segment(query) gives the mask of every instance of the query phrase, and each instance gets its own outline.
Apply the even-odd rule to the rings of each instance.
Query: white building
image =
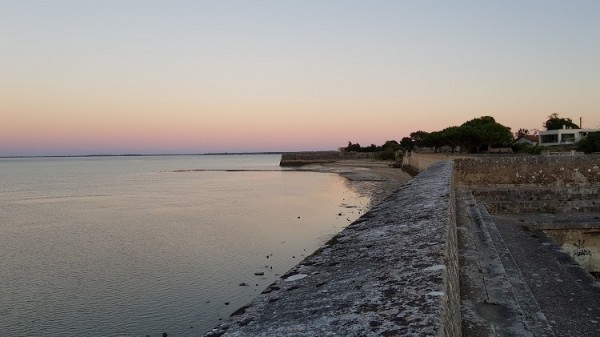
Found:
[[[599,132],[600,129],[568,129],[564,128],[562,129],[542,131],[539,132],[539,145],[542,146],[569,145],[573,145],[581,139],[585,137],[588,133],[595,132]]]

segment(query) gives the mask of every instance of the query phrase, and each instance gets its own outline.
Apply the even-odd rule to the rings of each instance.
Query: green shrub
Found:
[[[539,155],[541,154],[543,149],[541,146],[535,145],[531,145],[526,148],[526,153],[534,155]]]

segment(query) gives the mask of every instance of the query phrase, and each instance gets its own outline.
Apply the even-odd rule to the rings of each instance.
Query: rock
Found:
[[[230,304],[230,302],[226,302],[223,304],[228,305]]]
[[[244,282],[242,282],[238,285],[241,286],[250,286]]]
[[[255,272],[254,275],[259,276],[265,275],[264,274],[264,272]]]

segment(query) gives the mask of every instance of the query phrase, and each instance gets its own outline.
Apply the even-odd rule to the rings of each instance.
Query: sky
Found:
[[[336,149],[351,141],[366,145],[398,140],[416,130],[435,131],[483,116],[493,116],[497,122],[512,128],[540,129],[549,114],[556,113],[592,129],[600,126],[600,1],[510,0],[495,1],[315,0],[187,0],[52,0],[0,0],[0,156],[26,155],[129,154],[284,151]]]

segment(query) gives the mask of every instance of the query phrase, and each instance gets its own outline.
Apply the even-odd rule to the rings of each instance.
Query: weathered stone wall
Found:
[[[455,208],[452,181],[452,161],[434,164],[333,238],[323,247],[296,266],[271,285],[249,305],[236,311],[229,320],[207,334],[207,336],[461,336]]]
[[[433,164],[438,162],[443,161],[451,160],[461,158],[469,158],[469,155],[463,155],[447,153],[421,153],[409,151],[403,156],[402,161],[402,167],[407,171],[412,174],[417,174],[423,171]]]
[[[497,214],[534,213],[561,213],[584,212],[600,212],[600,186],[560,187],[535,187],[519,186],[517,187],[497,187],[485,188],[473,187],[472,191],[477,200],[486,204],[487,209],[490,213]]]
[[[443,324],[444,330],[442,336],[461,336],[461,310],[460,306],[459,259],[456,214],[456,203],[454,178],[452,176],[450,180],[449,189],[447,215],[448,219],[447,226],[445,226],[446,236],[446,250],[444,259],[446,267],[444,283],[445,291],[448,297],[448,301],[444,307]]]
[[[455,166],[456,181],[458,185],[477,186],[512,185],[546,186],[559,187],[595,185],[600,184],[600,156],[594,155],[576,155],[574,156],[515,156],[493,157],[475,157],[467,159],[455,159]]]
[[[457,185],[468,187],[473,193],[477,200],[484,203],[490,213],[498,214],[505,213],[539,213],[600,212],[600,156],[586,155],[576,155],[574,156],[516,156],[494,157],[477,157],[455,160],[455,177]]]
[[[323,151],[319,152],[303,152],[283,153],[280,163],[280,166],[300,166],[309,164],[313,164],[333,162],[341,160],[370,159],[374,159],[376,154],[371,152],[351,152],[329,151]]]

